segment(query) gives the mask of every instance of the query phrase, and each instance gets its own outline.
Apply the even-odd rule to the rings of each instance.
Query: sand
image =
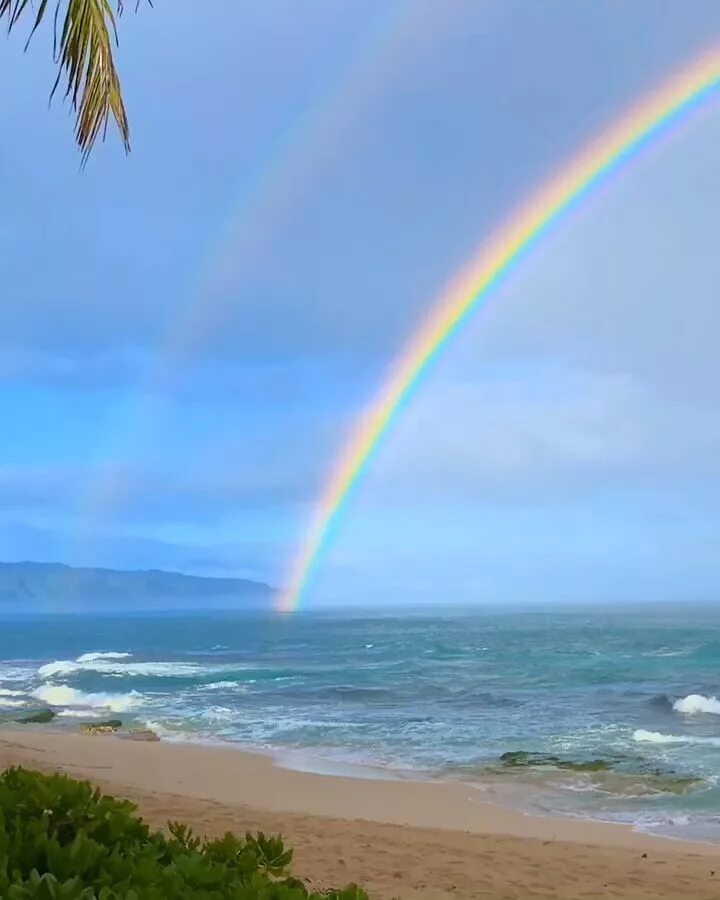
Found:
[[[567,898],[573,900],[588,898],[720,898],[720,848],[641,835],[624,826],[530,816],[488,802],[486,794],[460,783],[345,777],[292,770],[278,765],[269,757],[229,748],[167,743],[136,743],[113,736],[66,735],[30,725],[20,732],[0,731],[0,768],[17,764],[45,770],[59,770],[91,780],[115,794],[135,800],[144,818],[160,827],[174,817],[189,822],[197,831],[214,836],[227,830],[281,832],[295,849],[294,872],[316,888],[339,886],[353,880],[365,886],[374,900],[445,900],[449,898]]]

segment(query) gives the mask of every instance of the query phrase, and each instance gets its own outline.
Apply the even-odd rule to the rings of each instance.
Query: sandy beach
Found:
[[[174,818],[187,820],[197,831],[208,834],[259,829],[282,833],[295,849],[295,872],[319,888],[354,881],[363,884],[377,900],[396,898],[547,898],[717,898],[720,890],[720,854],[714,845],[685,843],[644,835],[617,825],[528,816],[489,802],[474,787],[458,783],[381,780],[308,773],[279,766],[271,758],[230,748],[168,743],[138,743],[111,736],[66,735],[30,726],[21,732],[0,732],[0,767],[19,764],[44,770],[57,770],[90,779],[108,791],[136,801],[144,818],[159,826]]]

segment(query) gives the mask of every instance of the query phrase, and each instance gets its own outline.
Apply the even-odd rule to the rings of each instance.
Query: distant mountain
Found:
[[[0,563],[0,607],[14,612],[37,609],[121,609],[167,609],[215,607],[229,608],[233,607],[258,608],[267,607],[273,592],[268,584],[245,579],[201,577],[159,570],[127,571],[102,568],[82,568],[53,563],[22,562],[18,563]]]

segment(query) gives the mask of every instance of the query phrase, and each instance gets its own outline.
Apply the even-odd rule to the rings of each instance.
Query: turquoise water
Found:
[[[0,624],[0,710],[8,720],[30,707],[52,705],[63,728],[111,714],[156,728],[164,737],[229,742],[280,752],[290,764],[311,768],[356,765],[462,780],[524,808],[630,822],[643,829],[681,837],[720,838],[720,699],[720,607],[649,607],[631,609],[530,612],[522,610],[361,616],[301,613],[294,616],[218,613],[120,617],[32,617],[4,619]]]

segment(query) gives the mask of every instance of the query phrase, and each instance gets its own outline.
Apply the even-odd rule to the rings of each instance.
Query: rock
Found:
[[[55,713],[49,709],[43,709],[34,714],[13,720],[17,723],[24,724],[47,724],[55,717]]]
[[[586,760],[577,760],[565,759],[552,755],[527,751],[510,751],[502,754],[499,758],[500,763],[505,767],[512,768],[551,767],[562,769],[567,769],[579,772],[590,772],[603,771],[611,769],[610,761],[600,759]]]
[[[121,720],[107,720],[107,721],[87,723],[83,723],[80,728],[83,733],[92,735],[113,733],[123,726]]]
[[[136,729],[123,733],[121,736],[126,739],[138,741],[159,741],[160,737],[154,732],[148,729]]]

